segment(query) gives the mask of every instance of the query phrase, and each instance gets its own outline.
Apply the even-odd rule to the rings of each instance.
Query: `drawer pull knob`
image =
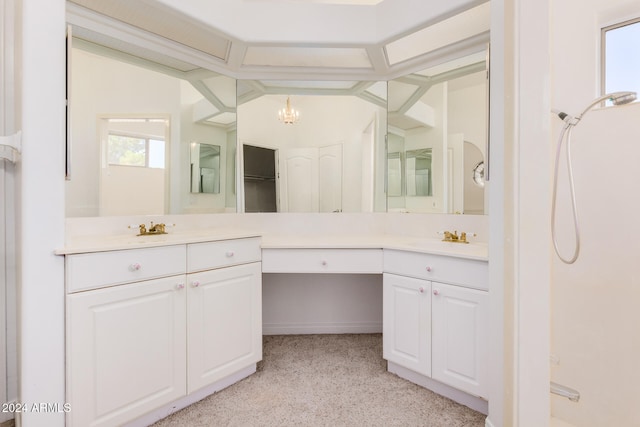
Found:
[[[142,267],[140,263],[134,263],[129,266],[130,271],[139,271],[141,268]]]
[[[420,293],[424,293],[425,291],[424,287],[420,287],[419,290]]]
[[[226,255],[226,257],[230,258],[234,256],[235,255],[234,251],[227,251],[225,255]]]
[[[200,282],[198,281],[194,281],[191,283],[192,287],[196,288],[194,287],[198,287],[200,286]]]
[[[432,268],[431,266],[427,266],[426,269],[427,272],[432,272]]]
[[[177,284],[176,285],[176,289],[179,290],[183,289],[185,287],[184,283],[179,283]]]
[[[321,262],[322,266],[327,266],[328,264],[326,260],[324,260]]]
[[[441,292],[437,289],[434,289],[433,292],[434,295],[438,296],[440,293]]]

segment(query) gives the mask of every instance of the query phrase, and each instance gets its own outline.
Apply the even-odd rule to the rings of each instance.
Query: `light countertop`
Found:
[[[242,238],[261,237],[261,248],[268,249],[388,249],[417,252],[488,261],[488,247],[486,243],[471,243],[467,244],[443,242],[439,239],[386,234],[342,234],[338,235],[324,234],[320,235],[306,234],[274,234],[234,229],[215,228],[186,231],[157,235],[136,236],[135,234],[79,237],[69,241],[65,247],[54,251],[58,255],[69,255],[81,253],[133,249],[161,246],[226,240]]]
[[[488,261],[488,245],[483,243],[474,243],[464,244],[460,243],[444,242],[438,239],[385,234],[323,235],[277,235],[263,234],[262,239],[262,249],[323,249],[348,249],[369,248],[388,249],[417,252]]]
[[[118,235],[77,237],[68,241],[64,248],[57,249],[53,252],[58,255],[68,255],[82,253],[134,249],[162,246],[227,240],[243,238],[260,237],[260,233],[235,229],[232,230],[215,228],[217,229],[203,229],[187,231],[173,232],[169,231],[167,234],[138,236],[134,233]]]

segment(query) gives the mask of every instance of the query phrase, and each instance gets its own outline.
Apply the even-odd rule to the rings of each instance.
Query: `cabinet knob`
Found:
[[[432,267],[430,266],[426,266],[426,270],[427,272],[431,272],[432,271]]]
[[[326,260],[324,260],[321,262],[322,266],[327,266],[328,264]]]
[[[198,281],[194,281],[191,283],[192,287],[198,287],[200,286],[200,282]]]
[[[433,292],[433,294],[437,296],[438,294],[439,296],[440,292],[438,289],[434,289]]]
[[[142,266],[141,265],[140,263],[134,263],[129,266],[130,271],[136,271],[140,270]]]
[[[234,251],[227,251],[225,255],[226,255],[226,257],[230,258],[234,256],[235,255]]]
[[[179,283],[177,284],[176,285],[176,289],[179,290],[183,289],[185,287],[184,283]]]
[[[425,291],[424,287],[421,287],[418,289],[420,293],[424,293]]]

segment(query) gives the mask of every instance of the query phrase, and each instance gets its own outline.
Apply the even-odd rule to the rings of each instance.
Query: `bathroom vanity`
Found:
[[[261,235],[257,233],[223,232],[218,230],[156,236],[128,237],[94,240],[57,251],[65,256],[67,320],[67,400],[75,410],[68,414],[68,426],[146,425],[254,373],[258,361],[262,359],[262,287],[263,273],[315,275],[375,275],[382,278],[383,357],[387,360],[389,371],[480,411],[487,413],[487,381],[488,277],[486,244],[464,245],[382,234],[328,236]]]
[[[488,361],[489,294],[488,259],[485,245],[442,242],[436,239],[417,239],[383,234],[362,236],[320,236],[300,238],[282,236],[264,239],[262,255],[263,273],[336,274],[381,274],[383,285],[383,357],[387,360],[389,371],[484,413],[487,413],[488,385],[487,371]]]
[[[139,247],[134,243],[135,249],[124,249],[116,245],[111,251],[66,253],[67,311],[67,400],[73,409],[68,415],[67,426],[104,426],[121,425],[149,413],[155,413],[155,417],[140,421],[140,425],[148,424],[179,408],[186,406],[255,372],[257,362],[262,359],[261,278],[260,237],[245,237],[188,243],[168,242],[165,246]]]

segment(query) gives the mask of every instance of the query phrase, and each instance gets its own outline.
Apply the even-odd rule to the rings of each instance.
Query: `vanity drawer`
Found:
[[[380,274],[382,270],[382,249],[291,249],[262,249],[262,268],[264,273],[345,273],[364,274],[371,273]]]
[[[452,284],[485,290],[489,290],[488,269],[488,263],[484,261],[406,251],[390,250],[384,250],[384,272]]]
[[[189,244],[187,248],[187,269],[188,273],[218,268],[235,265],[261,261],[261,257],[260,238],[244,238],[238,239],[226,240],[211,242]]]
[[[65,256],[66,269],[65,269],[67,288],[69,293],[85,290],[174,275],[185,274],[186,258],[186,247],[182,245],[160,247],[88,253]]]

